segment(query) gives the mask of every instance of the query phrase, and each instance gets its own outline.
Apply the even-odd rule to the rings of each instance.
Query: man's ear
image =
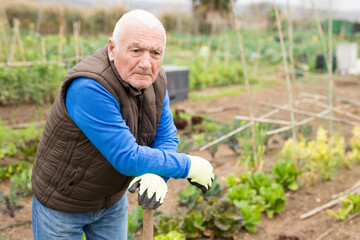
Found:
[[[110,61],[114,61],[115,57],[116,50],[115,45],[115,43],[113,39],[111,38],[109,38],[108,45],[108,56]]]

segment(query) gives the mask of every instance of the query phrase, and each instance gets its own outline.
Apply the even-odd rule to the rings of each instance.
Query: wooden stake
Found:
[[[276,2],[274,2],[275,8],[275,12],[277,25],[282,52],[283,57],[283,61],[285,72],[287,85],[287,89],[289,97],[290,115],[291,120],[292,128],[293,148],[293,155],[295,159],[296,153],[296,146],[297,140],[296,135],[295,114],[293,110],[294,106],[293,102],[292,87],[290,76],[287,63],[287,57],[286,50],[285,50],[283,37],[281,23],[279,12]]]
[[[338,102],[351,104],[353,105],[360,106],[360,101],[358,100],[352,99],[341,97],[335,97],[334,100]],[[300,94],[301,97],[305,97],[317,99],[327,100],[327,97],[322,95],[307,93],[303,93],[305,92],[301,93]]]
[[[330,0],[329,4],[328,13],[328,42],[328,50],[329,48],[328,57],[328,64],[329,62],[328,70],[329,88],[328,105],[330,112],[330,116],[332,116],[333,104],[334,86],[332,70],[333,61],[332,40],[332,0]],[[329,121],[329,135],[332,136],[333,130],[333,125],[332,121]]]
[[[290,125],[291,123],[290,121],[280,120],[269,119],[261,118],[253,118],[252,120],[257,122],[268,123],[277,124],[286,125]],[[235,119],[239,120],[243,120],[250,121],[251,119],[250,117],[237,115],[236,117],[235,115]]]
[[[10,53],[8,57],[8,64],[11,64],[12,60],[15,50],[16,41],[15,32],[15,18],[14,21],[13,19],[14,23],[12,38],[11,42]]]
[[[360,187],[360,181],[359,181],[356,183],[350,188],[342,192],[337,194],[333,194],[332,197],[333,198],[338,198],[344,196],[352,191],[354,191],[356,189]]]
[[[322,119],[330,120],[342,123],[354,126],[356,126],[360,125],[360,123],[348,120],[338,118],[329,116],[319,116],[319,115],[315,113],[297,109],[292,109],[280,106],[275,104],[271,104],[263,102],[260,103],[263,105],[268,106],[274,108],[292,112],[296,113],[310,116]]]
[[[268,131],[267,133],[266,131],[266,135],[271,135],[286,131],[292,128],[292,126],[287,126],[280,128]],[[307,118],[297,123],[297,126],[300,126],[305,124],[315,119],[315,117],[309,117],[311,118]],[[316,116],[321,117],[327,114],[328,114],[329,110],[328,109],[316,114]]]
[[[341,202],[342,198],[339,198],[335,199],[314,209],[306,213],[301,215],[300,218],[301,219],[305,219],[309,217],[314,215],[323,210],[331,207],[335,205],[340,202]],[[360,192],[360,189],[358,189],[351,191],[350,194],[356,194]]]
[[[143,240],[153,240],[153,210],[149,209],[143,209]]]
[[[311,0],[312,6],[312,7],[314,14],[317,26],[317,27],[319,34],[323,49],[324,55],[325,56],[327,55],[327,48],[325,40],[324,34],[319,18],[316,7],[314,1],[315,0]],[[327,67],[329,66],[328,62],[326,57],[325,57],[324,57]]]
[[[15,26],[16,36],[20,50],[21,57],[22,61],[26,61],[25,54],[25,52],[22,39],[21,37],[19,27],[20,29],[20,20],[18,19],[16,19]]]
[[[293,82],[296,78],[295,73],[295,65],[293,53],[293,36],[292,19],[292,13],[290,7],[289,0],[287,0],[287,6],[288,14],[287,12],[288,25],[289,45],[289,52],[290,68],[291,78]]]
[[[202,146],[199,150],[200,151],[206,150],[208,148],[236,134],[246,129],[252,125],[254,123],[250,122],[220,137]],[[280,109],[275,109],[259,117],[259,119],[265,118],[273,115],[280,111],[278,110]],[[295,104],[298,104],[306,101],[302,100],[298,100],[300,101],[295,101],[294,105]],[[286,107],[289,105],[287,104],[282,107]]]
[[[254,156],[254,169],[259,170],[257,169],[262,170],[263,163],[262,159],[258,159],[257,152],[256,142],[255,137],[255,128],[253,119],[254,117],[252,102],[251,94],[250,90],[250,86],[247,73],[246,61],[245,59],[243,46],[242,39],[240,32],[240,27],[236,18],[234,2],[235,1],[231,0],[233,20],[235,25],[235,29],[237,34],[238,44],[240,52],[244,78],[245,82],[248,100],[248,104],[249,108],[250,116],[252,139],[251,137],[252,143],[252,148]]]
[[[355,114],[349,113],[351,112],[346,112],[339,109],[337,108],[339,107],[334,107],[332,110],[333,112],[341,114],[354,119],[360,121],[360,116]],[[328,108],[328,105],[322,103],[315,100],[312,100],[315,104],[319,106],[324,108]]]
[[[7,18],[4,18],[0,19],[0,29],[2,29],[2,39],[4,44],[3,45],[4,47],[5,59],[8,60],[8,47],[7,32],[7,28],[5,23],[6,19]]]
[[[45,64],[47,63],[46,54],[46,47],[45,38],[43,37],[41,37],[41,41],[42,53],[42,63]]]
[[[58,61],[60,65],[62,62],[62,54],[63,42],[62,42],[64,31],[64,26],[65,26],[64,22],[61,22],[59,29],[58,39],[59,37],[58,46]]]
[[[73,23],[74,38],[75,44],[75,53],[76,63],[79,63],[80,62],[80,58],[79,55],[80,57],[79,44],[79,40],[80,24],[82,24],[78,21]]]
[[[24,63],[26,61],[25,56],[25,52],[22,40],[20,34],[19,28],[20,22],[20,20],[16,18],[14,18],[13,21],[14,23],[12,40],[11,44],[10,55],[8,59],[8,63],[11,64],[12,58],[14,57],[16,42],[18,43],[20,51],[21,58]]]

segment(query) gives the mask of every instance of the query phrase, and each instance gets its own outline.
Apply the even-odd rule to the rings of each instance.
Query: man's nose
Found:
[[[144,52],[144,53],[141,57],[141,59],[139,63],[139,67],[143,69],[147,69],[151,68],[151,57],[149,52]]]

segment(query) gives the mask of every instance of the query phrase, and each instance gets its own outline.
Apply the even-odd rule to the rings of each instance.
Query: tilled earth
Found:
[[[331,195],[341,192],[351,187],[360,179],[360,164],[354,164],[351,169],[340,169],[335,175],[331,181],[320,182],[310,187],[304,187],[296,192],[288,192],[288,196],[284,211],[270,220],[265,215],[261,216],[262,221],[256,234],[250,234],[242,230],[233,238],[253,240],[277,239],[280,235],[295,236],[302,240],[311,240],[322,239],[329,240],[360,239],[359,231],[360,217],[355,217],[347,222],[340,222],[331,217],[324,211],[304,220],[300,220],[300,215],[332,200]],[[237,115],[249,116],[247,94],[242,94],[237,96],[230,96],[208,101],[192,102],[188,100],[181,103],[174,104],[172,108],[181,108],[192,113],[208,112],[209,117],[217,121],[230,123]],[[19,203],[23,208],[16,212],[15,219],[4,214],[0,214],[0,237],[8,237],[13,240],[32,239],[31,221],[31,197],[20,199]],[[0,117],[7,125],[13,125],[36,121],[40,123],[46,119],[50,111],[51,105],[39,106],[0,107]],[[284,83],[276,86],[252,92],[252,98],[255,116],[259,117],[272,109],[259,104],[263,102],[284,105],[288,102],[289,97]],[[215,174],[219,176],[220,184],[223,184],[221,178],[233,173],[239,173],[243,170],[238,163],[238,159],[226,145],[220,145],[219,150],[216,154],[217,162],[214,163]],[[335,96],[353,99],[360,102],[360,78],[341,78],[336,78]],[[170,215],[176,208],[178,198],[174,190],[182,190],[189,183],[185,180],[178,180],[170,179],[168,185],[168,193],[164,203],[159,209]],[[301,79],[294,87],[295,97],[299,100],[300,92],[306,92],[327,95],[327,82],[320,78],[316,80]],[[266,152],[264,159],[265,169],[269,169],[278,158],[277,149]],[[351,127],[343,124],[334,123],[334,131],[340,132],[349,140]],[[304,103],[296,107],[317,113],[325,109],[313,103]],[[271,116],[277,119],[290,120],[290,112],[280,111],[275,115]],[[129,211],[137,204],[137,194],[128,194],[130,206]],[[10,185],[9,181],[2,181],[0,185],[0,191],[7,193]],[[320,125],[327,127],[329,122],[323,120],[312,121],[313,129]],[[206,151],[198,151],[190,153],[210,159],[210,154]],[[205,89],[200,94],[209,94],[219,89]],[[358,108],[348,109],[347,111],[360,116]],[[297,120],[305,119],[307,116],[297,114]],[[334,114],[337,118],[348,119],[342,115]],[[137,239],[141,239],[141,228],[138,232]],[[1,228],[12,224],[17,225],[13,227]],[[337,204],[332,208],[335,210],[341,205]]]

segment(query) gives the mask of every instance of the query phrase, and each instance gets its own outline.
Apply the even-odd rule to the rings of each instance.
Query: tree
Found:
[[[194,21],[193,30],[194,34],[203,33],[215,33],[220,31],[229,26],[230,26],[230,19],[232,9],[231,0],[192,0],[192,8]],[[237,0],[232,0],[235,2]]]

